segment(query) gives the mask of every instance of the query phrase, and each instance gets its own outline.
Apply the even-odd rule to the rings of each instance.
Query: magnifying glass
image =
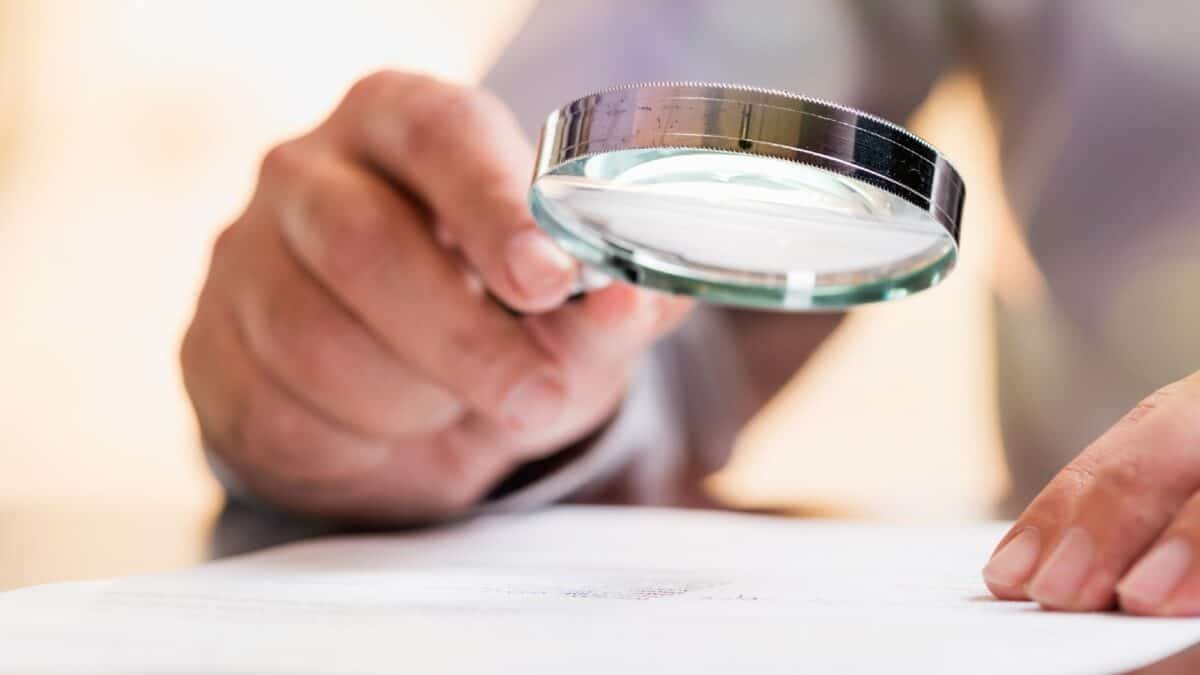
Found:
[[[935,148],[895,124],[850,108],[781,91],[706,83],[655,83],[621,87],[580,98],[551,113],[542,129],[530,199],[537,224],[572,255],[608,276],[647,287],[729,305],[786,310],[836,309],[907,296],[941,282],[955,265],[965,188],[959,174]]]

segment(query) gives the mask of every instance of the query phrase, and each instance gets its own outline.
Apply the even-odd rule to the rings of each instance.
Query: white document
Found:
[[[1150,620],[1113,615],[1044,613],[1031,604],[994,602],[979,579],[979,571],[1004,526],[928,529],[792,520],[714,512],[612,507],[560,507],[528,515],[487,517],[447,528],[397,535],[333,538],[294,544],[177,572],[109,581],[50,585],[0,594],[0,673],[168,673],[922,673],[1029,674],[1112,673],[1144,665],[1200,641],[1200,621]]]

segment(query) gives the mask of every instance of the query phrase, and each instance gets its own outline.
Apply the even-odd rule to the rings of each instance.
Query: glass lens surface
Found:
[[[570,161],[537,178],[531,188],[531,204],[538,224],[574,255],[616,277],[647,286],[727,304],[793,310],[845,307],[863,303],[902,297],[935,284],[955,265],[956,243],[930,214],[884,190],[822,169],[788,161],[742,154],[692,149],[654,149],[611,152]]]

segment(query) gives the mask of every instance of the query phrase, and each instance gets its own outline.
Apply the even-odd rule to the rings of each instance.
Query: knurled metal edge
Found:
[[[862,176],[880,176],[883,180],[865,181],[911,202],[910,195],[916,195],[922,203],[912,202],[921,208],[940,215],[939,219],[957,238],[960,227],[965,186],[959,173],[936,147],[901,127],[880,117],[829,101],[781,90],[734,84],[692,81],[660,81],[610,87],[574,100],[551,113],[547,122],[570,119],[601,104],[606,95],[643,92],[673,97],[769,107],[786,110],[865,133],[907,152],[930,168],[930,186],[928,196],[880,168],[867,168],[857,161],[758,138],[758,143],[804,153],[853,168]],[[769,153],[755,153],[744,148],[708,147],[709,150],[756,155],[789,161],[800,160]],[[745,100],[739,94],[763,97],[763,100]],[[814,168],[829,170],[827,166],[799,161]],[[540,157],[541,171],[551,169],[541,162],[550,158]],[[560,156],[567,148],[559,147],[551,151]],[[898,192],[888,181],[893,181],[906,192]],[[939,192],[949,192],[947,198],[938,198]],[[545,129],[540,144],[546,144]],[[939,184],[944,185],[945,190],[937,190]],[[539,156],[545,148],[539,146]]]
[[[703,88],[712,88],[774,96],[790,100],[821,105],[846,113],[870,120],[920,144],[940,158],[945,156],[936,146],[905,128],[880,116],[822,98],[803,95],[781,89],[760,87],[748,85],[706,81],[653,81],[641,83],[629,83],[613,86],[593,92],[578,98],[559,109],[564,112],[571,106],[593,97],[626,91],[651,88],[678,88],[682,87]]]

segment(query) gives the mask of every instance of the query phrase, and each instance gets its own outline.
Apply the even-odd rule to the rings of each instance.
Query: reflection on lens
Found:
[[[956,245],[944,227],[923,210],[882,189],[805,164],[751,155],[691,149],[653,149],[610,152],[570,161],[537,178],[530,196],[537,221],[574,255],[642,284],[722,302],[791,309],[841,306],[905,296],[936,283],[954,265]]]

